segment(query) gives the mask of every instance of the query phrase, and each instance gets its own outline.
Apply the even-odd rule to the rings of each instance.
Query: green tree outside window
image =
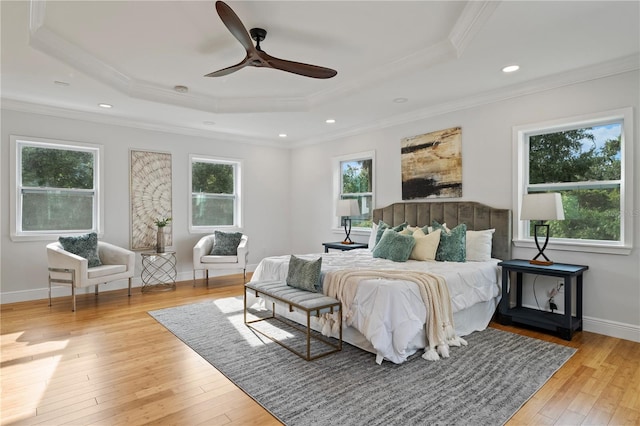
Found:
[[[20,173],[21,231],[30,232],[44,231],[49,232],[86,231],[95,229],[94,219],[95,195],[94,181],[96,155],[94,151],[57,148],[53,145],[45,146],[37,146],[19,143],[20,157]]]
[[[236,204],[237,200],[236,189],[236,163],[220,163],[201,161],[192,161],[192,226],[232,226],[236,224]]]
[[[355,227],[371,227],[372,219],[373,184],[372,179],[373,167],[373,161],[369,159],[345,161],[340,163],[341,171],[341,199],[354,199],[358,200],[361,215],[352,218],[352,225]]]
[[[621,164],[621,123],[604,125],[530,136],[529,141],[529,179],[528,192],[552,191],[561,193],[566,220],[550,222],[550,233],[553,238],[588,240],[621,241],[621,228],[620,217],[621,209],[620,190],[622,169]],[[531,226],[530,234],[534,233]]]

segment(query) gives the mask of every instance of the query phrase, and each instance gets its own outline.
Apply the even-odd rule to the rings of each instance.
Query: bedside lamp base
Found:
[[[542,261],[534,259],[533,259],[528,262],[531,264],[545,266],[549,266],[554,264],[554,262],[550,261]]]
[[[538,250],[538,254],[531,260],[528,262],[531,264],[544,266],[548,266],[554,264],[544,253],[549,241],[549,224],[536,224],[534,227],[534,238],[535,244]],[[539,228],[545,228],[545,240],[542,248],[539,243],[538,236],[538,232]],[[541,255],[545,260],[537,260]]]

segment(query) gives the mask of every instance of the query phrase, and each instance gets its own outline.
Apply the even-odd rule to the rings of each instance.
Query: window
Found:
[[[94,232],[101,234],[101,221],[100,160],[102,147],[95,145],[11,136],[12,158],[16,160],[12,165],[11,181],[15,180],[16,192],[11,194],[12,210],[15,214],[11,222],[12,236],[15,240],[28,239],[36,240],[47,239],[63,234]]]
[[[522,194],[540,192],[557,192],[561,194],[566,220],[549,222],[551,241],[558,245],[571,245],[573,250],[577,246],[597,248],[631,248],[632,222],[631,216],[625,217],[625,206],[632,206],[631,149],[631,111],[625,109],[561,122],[516,129],[519,156],[518,160],[520,183],[515,205],[519,206]],[[533,233],[533,224],[515,217],[519,240],[531,240]]]
[[[210,158],[201,156],[190,156],[190,186],[191,190],[190,215],[190,230],[205,231],[211,228],[232,227],[241,228],[241,162],[236,160]]]
[[[361,214],[351,218],[353,228],[371,228],[374,202],[375,184],[374,174],[375,160],[375,153],[372,151],[340,157],[334,159],[335,169],[335,179],[337,190],[337,194],[334,200],[343,199],[357,199]],[[336,216],[335,223],[337,228],[340,226],[340,218]]]

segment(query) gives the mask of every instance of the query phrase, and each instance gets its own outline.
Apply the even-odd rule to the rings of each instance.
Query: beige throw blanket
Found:
[[[323,282],[323,291],[326,295],[341,300],[344,319],[348,325],[351,314],[351,306],[356,294],[358,283],[364,279],[394,279],[415,282],[418,287],[427,309],[426,328],[425,330],[429,348],[425,348],[424,359],[431,360],[438,360],[440,356],[444,358],[449,357],[449,346],[458,346],[468,344],[465,340],[455,335],[453,317],[449,292],[444,278],[438,275],[423,272],[405,271],[357,269],[353,270],[341,270],[327,272]]]

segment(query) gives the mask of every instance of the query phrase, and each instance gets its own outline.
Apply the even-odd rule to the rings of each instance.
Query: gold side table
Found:
[[[142,271],[141,273],[142,285],[141,292],[175,290],[177,284],[175,284],[177,275],[175,251],[167,251],[162,253],[152,252],[141,252],[142,262]]]

